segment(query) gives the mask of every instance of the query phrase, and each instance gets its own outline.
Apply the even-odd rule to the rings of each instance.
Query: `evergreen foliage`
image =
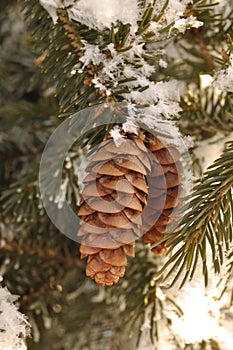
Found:
[[[233,214],[232,186],[233,182],[233,141],[226,143],[223,153],[197,180],[182,212],[183,217],[175,236],[168,233],[167,238],[168,253],[166,259],[152,257],[148,249],[138,244],[136,259],[129,263],[126,280],[108,290],[100,289],[93,283],[85,278],[84,263],[79,259],[78,245],[61,234],[51,223],[42,206],[38,184],[38,171],[42,152],[48,138],[61,121],[82,109],[105,102],[107,95],[90,81],[103,69],[103,65],[90,63],[81,69],[79,74],[72,74],[73,69],[79,70],[81,66],[78,60],[83,54],[83,42],[99,46],[108,58],[110,43],[120,53],[131,49],[128,42],[130,26],[119,22],[110,29],[99,31],[68,18],[67,8],[61,8],[57,10],[58,21],[55,25],[38,0],[3,1],[0,5],[0,161],[1,206],[0,239],[0,273],[4,278],[4,282],[11,292],[20,296],[21,311],[28,316],[33,329],[32,337],[28,341],[28,349],[52,350],[134,349],[141,344],[142,324],[149,319],[150,327],[149,333],[152,343],[158,341],[163,333],[158,321],[163,320],[177,349],[183,349],[172,332],[168,309],[172,308],[175,313],[182,316],[182,312],[173,294],[167,294],[166,287],[178,283],[183,286],[196,276],[196,270],[201,262],[206,286],[213,267],[215,274],[221,274],[223,265],[227,272],[222,281],[222,296],[228,293],[230,297],[228,310],[230,317],[233,298],[232,278],[233,270],[232,232]],[[168,25],[163,26],[157,38],[147,31],[152,21],[159,23],[169,4],[168,0],[163,2],[160,13],[153,13],[154,2],[140,1],[144,13],[137,34],[146,49],[145,61],[158,69],[148,79],[152,82],[179,80],[185,91],[180,102],[182,109],[179,118],[174,117],[183,135],[191,135],[194,141],[206,140],[220,132],[224,137],[233,131],[233,93],[226,91],[216,92],[216,88],[210,86],[202,88],[199,75],[206,74],[214,75],[215,71],[228,67],[233,47],[233,3],[218,10],[214,1],[196,0],[187,5],[185,16],[194,16],[205,24],[199,28],[192,28],[182,33]],[[63,165],[63,179],[68,178],[67,195],[68,203],[76,210],[79,197],[78,180],[75,167],[80,149],[88,144],[93,147],[107,136],[109,128],[98,130],[94,129],[83,141],[82,145],[75,144],[69,154],[71,166]],[[107,101],[114,102],[122,101],[124,94],[130,93],[129,83],[136,78],[132,76],[127,79],[123,76],[116,87],[108,80],[107,87],[113,92]],[[185,350],[208,349],[221,349],[221,345],[213,338],[196,344],[185,344]],[[142,66],[140,62],[124,60],[124,64],[137,68]],[[165,57],[168,64],[166,69],[159,65],[160,59]],[[152,44],[162,52],[154,58]]]

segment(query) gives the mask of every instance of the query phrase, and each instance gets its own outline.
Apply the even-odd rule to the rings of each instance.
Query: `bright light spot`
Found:
[[[221,324],[220,318],[221,316],[222,301],[216,298],[217,293],[216,289],[211,291],[206,291],[202,284],[198,284],[194,287],[187,285],[184,289],[182,295],[177,299],[180,299],[178,303],[184,314],[180,317],[174,313],[172,316],[172,328],[178,339],[184,344],[193,344],[197,342],[201,342],[203,340],[214,339],[221,344],[223,349],[230,349],[233,342],[233,335],[225,328]]]
[[[200,87],[203,89],[208,87],[212,84],[213,80],[213,77],[211,75],[205,74],[201,74],[200,77]]]
[[[12,346],[5,347],[1,350],[27,350],[27,348],[25,344],[21,344],[23,345],[20,347],[21,348]]]

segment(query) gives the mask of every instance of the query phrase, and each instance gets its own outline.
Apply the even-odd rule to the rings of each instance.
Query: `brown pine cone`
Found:
[[[178,205],[181,194],[181,180],[183,169],[180,159],[180,154],[178,150],[175,146],[168,146],[157,137],[150,134],[146,135],[149,140],[146,144],[147,148],[151,151],[154,157],[153,157],[151,173],[147,177],[149,190],[148,197],[148,202],[146,207],[143,212],[143,224],[142,228],[145,233],[142,238],[143,242],[146,244],[153,244],[164,238],[168,225],[168,224],[178,219],[175,216],[171,218],[171,215],[173,211]],[[166,242],[163,242],[150,250],[156,255],[162,254],[166,252]]]
[[[134,257],[134,251],[135,239],[140,236],[140,229],[142,224],[141,213],[147,201],[148,188],[146,178],[147,173],[151,171],[151,166],[148,156],[148,151],[141,138],[133,134],[125,134],[125,140],[120,146],[116,146],[113,139],[109,139],[101,143],[96,153],[92,158],[86,169],[88,174],[84,180],[85,186],[84,190],[82,194],[81,206],[78,214],[81,218],[81,225],[77,235],[82,237],[80,250],[81,254],[81,258],[87,258],[86,274],[97,282],[101,286],[105,285],[110,286],[118,282],[119,278],[124,275],[127,262],[127,256]]]

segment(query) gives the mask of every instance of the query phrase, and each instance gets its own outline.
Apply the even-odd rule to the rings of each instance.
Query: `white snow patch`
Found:
[[[222,350],[230,350],[233,344],[232,319],[233,307],[228,305],[231,295],[231,286],[220,299],[222,292],[227,280],[227,276],[226,272],[228,268],[227,264],[230,262],[226,260],[223,267],[223,273],[219,275],[210,274],[210,282],[207,288],[204,287],[202,272],[202,263],[198,262],[197,267],[197,272],[194,279],[189,284],[188,281],[182,289],[178,289],[179,282],[171,289],[164,290],[160,289],[160,293],[174,301],[182,310],[184,314],[177,314],[176,309],[165,302],[161,315],[157,316],[156,320],[158,324],[159,333],[160,337],[156,345],[152,345],[147,341],[149,324],[147,318],[143,329],[142,340],[138,350],[152,350],[155,346],[157,350],[168,349],[184,349],[187,344],[193,344],[193,349],[200,349],[200,342],[212,339],[218,343]],[[212,265],[211,258],[211,248],[207,254],[207,262],[210,269]],[[171,322],[170,326],[166,325],[166,321],[162,316],[167,316]],[[158,293],[157,297],[161,300],[165,300]],[[173,278],[177,272],[174,271]],[[211,349],[208,345],[207,349]]]
[[[73,5],[75,1],[73,0],[39,0],[40,3],[49,14],[51,17],[55,25],[57,22],[58,17],[57,14],[57,8],[63,8],[67,6]]]
[[[169,24],[178,19],[182,16],[185,10],[188,3],[192,3],[192,1],[188,0],[170,0],[168,5],[166,9],[163,17],[162,17],[165,23]],[[161,8],[164,4],[164,2],[156,2],[156,6],[158,7],[158,11],[161,11]]]
[[[125,140],[125,138],[123,134],[122,136],[121,128],[119,126],[115,126],[110,132],[110,134],[113,139],[116,146],[119,147]]]
[[[217,300],[217,295],[211,291],[206,291],[203,285],[200,283],[193,287],[187,284],[184,288],[182,293],[178,296],[177,301],[184,313],[181,317],[175,314],[170,314],[172,321],[172,329],[180,341],[182,345],[199,342],[203,340],[213,339],[218,340],[223,347],[220,348],[230,350],[229,344],[233,344],[233,335],[219,323],[220,313],[220,309],[223,305],[222,301]]]
[[[183,33],[189,28],[197,28],[201,27],[204,23],[195,19],[197,18],[193,16],[192,16],[185,18],[181,18],[175,21],[173,28],[177,29],[179,32]]]
[[[193,2],[192,0],[169,0],[169,8],[174,9],[178,12],[183,13],[185,10],[187,5]]]
[[[17,296],[13,295],[9,292],[7,288],[0,287],[0,331],[0,346],[0,350],[22,350],[27,349],[25,345],[24,340],[29,334],[29,329],[30,325],[23,314],[20,313],[14,303],[18,298]]]
[[[78,59],[83,63],[83,68],[89,64],[92,63],[95,65],[98,65],[105,60],[105,56],[101,53],[98,46],[89,44],[83,40],[82,43],[85,45],[81,48],[84,52],[83,56]]]
[[[99,30],[104,30],[104,28],[111,28],[112,24],[116,24],[118,20],[125,24],[131,23],[131,30],[135,32],[137,28],[137,22],[140,17],[141,11],[138,5],[138,1],[132,0],[81,0],[77,1],[71,0],[40,0],[41,5],[46,9],[52,18],[53,22],[56,23],[57,21],[57,14],[56,12],[57,8],[63,8],[68,7],[67,10],[70,18],[74,20],[82,23],[86,25],[91,28]]]
[[[139,105],[150,104],[156,104],[157,114],[162,114],[168,117],[175,115],[181,110],[177,102],[180,100],[180,91],[179,86],[177,81],[173,80],[166,82],[162,82],[155,83],[148,80],[142,81],[140,85],[147,83],[148,88],[142,91],[133,91],[129,93],[122,94],[125,99],[129,101],[133,101]]]
[[[125,24],[130,23],[132,31],[136,31],[137,27],[137,22],[140,17],[140,10],[138,6],[138,1],[132,0],[79,0],[68,10],[69,14],[72,19],[83,23],[89,27],[100,30],[104,30],[104,28],[111,28],[112,24],[117,22],[118,20]]]
[[[233,92],[233,55],[231,55],[228,68],[227,68],[224,70],[220,70],[220,71],[216,73],[216,78],[213,84],[213,85],[222,91],[228,92],[226,91]]]
[[[135,123],[135,119],[132,117],[128,117],[126,122],[124,124],[123,122],[122,129],[126,132],[133,133],[137,135],[138,135],[138,129],[139,129],[137,124]]]
[[[168,66],[167,62],[162,59],[159,60],[159,65],[163,68],[167,68],[167,64]]]
[[[100,90],[105,91],[106,95],[106,96],[110,96],[112,93],[110,89],[106,89],[108,88],[103,84],[100,81],[99,77],[97,76],[93,79],[92,80],[93,85],[94,83],[95,88],[98,88]]]

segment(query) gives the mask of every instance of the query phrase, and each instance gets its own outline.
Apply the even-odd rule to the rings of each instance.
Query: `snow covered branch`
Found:
[[[216,78],[213,85],[219,89],[219,90],[224,91],[233,92],[233,54],[232,54],[229,59],[229,66],[225,69],[221,70],[216,73]]]
[[[26,346],[24,340],[29,334],[29,328],[30,326],[25,316],[18,311],[18,309],[14,303],[17,299],[17,296],[12,295],[7,288],[0,287],[0,350],[25,350]]]
[[[188,4],[193,1],[183,0],[157,1],[153,3],[149,1],[144,2],[132,0],[81,0],[77,1],[71,0],[40,0],[41,5],[47,10],[56,24],[58,19],[56,9],[65,8],[70,20],[84,25],[99,32],[106,30],[113,31],[113,35],[121,36],[120,30],[128,30],[123,44],[117,45],[114,41],[105,45],[100,41],[94,44],[82,39],[82,54],[78,62],[72,69],[72,74],[80,74],[90,65],[98,66],[99,68],[86,84],[93,86],[107,97],[114,96],[139,105],[156,105],[158,114],[166,116],[176,115],[180,110],[178,103],[181,96],[176,81],[154,83],[149,79],[156,70],[155,61],[166,69],[167,62],[162,58],[163,50],[156,48],[150,48],[150,55],[145,45],[146,40],[145,35],[149,35],[151,41],[160,41],[180,33],[184,33],[188,28],[201,26],[203,23],[199,21],[193,16],[185,18],[184,13]]]

